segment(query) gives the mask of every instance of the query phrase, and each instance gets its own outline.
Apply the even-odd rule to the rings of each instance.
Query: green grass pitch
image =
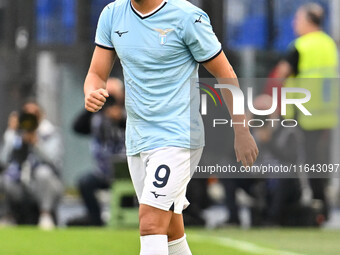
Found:
[[[269,255],[336,255],[340,254],[340,231],[309,229],[261,229],[245,230],[231,229],[214,230],[192,229],[187,229],[187,238],[192,251],[193,255],[208,255],[212,254],[217,255],[250,255],[254,254]],[[110,255],[114,254],[123,255],[139,255],[139,238],[138,231],[134,229],[113,230],[109,228],[95,229],[97,228],[85,228],[63,229],[57,230],[50,232],[46,232],[33,228],[20,227],[18,228],[10,228],[0,229],[0,254],[13,255]]]

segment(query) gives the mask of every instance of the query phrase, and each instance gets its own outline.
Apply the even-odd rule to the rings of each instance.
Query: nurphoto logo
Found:
[[[220,95],[217,93],[216,89],[226,89],[231,92],[233,99],[233,115],[243,115],[246,113],[245,106],[245,97],[241,89],[233,85],[227,84],[215,84],[214,87],[204,83],[197,82],[202,86],[198,88],[206,93],[201,95],[201,113],[203,116],[208,114],[207,99],[208,94],[216,106],[223,105]],[[309,90],[302,88],[294,88],[290,87],[288,88],[279,88],[281,91],[281,115],[283,116],[287,115],[287,105],[294,105],[303,115],[310,116],[312,115],[304,105],[311,100],[311,93]],[[254,106],[253,99],[254,95],[252,86],[247,89],[247,105],[249,112],[256,116],[269,116],[275,112],[278,108],[278,88],[272,88],[272,104],[270,108],[265,110],[256,109]],[[293,119],[287,119],[283,120],[275,119],[252,119],[247,121],[250,127],[263,127],[266,121],[271,122],[273,127],[275,122],[281,122],[282,126],[287,127],[295,127],[299,123]],[[236,125],[246,125],[245,121],[240,123],[233,123],[232,120],[222,119],[213,119],[213,126],[230,124],[231,126]],[[301,98],[289,98],[288,93],[300,94]]]

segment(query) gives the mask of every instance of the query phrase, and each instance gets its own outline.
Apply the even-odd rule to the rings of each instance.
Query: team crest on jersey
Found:
[[[157,29],[153,29],[159,33],[159,40],[161,45],[165,45],[167,41],[167,34],[175,30],[173,29],[168,29],[162,30],[164,29],[159,29],[155,28]]]

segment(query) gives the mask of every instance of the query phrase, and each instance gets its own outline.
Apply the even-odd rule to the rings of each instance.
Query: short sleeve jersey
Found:
[[[104,7],[98,22],[95,42],[97,46],[110,50],[115,50],[122,64],[125,82],[127,119],[126,136],[126,143],[127,155],[134,155],[140,152],[162,147],[172,146],[194,149],[204,146],[204,133],[202,121],[199,111],[200,98],[199,89],[191,87],[191,78],[198,78],[198,64],[209,61],[221,53],[221,45],[213,31],[208,15],[200,9],[185,0],[166,0],[157,8],[149,14],[143,15],[134,8],[130,0],[118,0]]]

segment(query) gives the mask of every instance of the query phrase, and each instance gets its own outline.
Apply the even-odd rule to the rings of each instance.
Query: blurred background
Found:
[[[94,134],[89,131],[76,131],[75,123],[83,109],[83,84],[89,65],[94,46],[94,39],[97,21],[101,11],[111,0],[0,0],[0,135],[11,127],[11,121],[22,123],[29,117],[22,116],[21,111],[23,104],[30,100],[36,101],[40,107],[41,115],[48,120],[59,137],[59,143],[54,144],[50,153],[54,159],[58,156],[57,169],[59,183],[53,183],[55,191],[54,203],[51,210],[56,223],[62,226],[67,225],[70,220],[87,212],[82,203],[81,196],[89,198],[88,205],[93,206],[92,194],[81,194],[80,180],[91,170],[98,168],[93,147]],[[292,26],[293,18],[298,7],[311,1],[300,0],[191,0],[194,4],[200,7],[208,13],[217,36],[223,44],[224,49],[238,76],[244,78],[264,78],[269,76],[275,66],[286,52],[289,45],[295,38]],[[127,217],[135,224],[131,219],[137,215],[133,207],[136,202],[131,196],[131,185],[126,179],[126,166],[117,166],[113,193],[109,188],[111,183],[96,183],[93,190],[102,189],[107,191],[99,195],[102,222],[90,223],[94,225],[106,224],[124,204],[131,209],[114,216],[116,220],[112,224],[117,224]],[[221,185],[208,187],[219,181],[213,180],[204,180],[207,191],[205,205],[198,205],[197,214],[189,215],[188,221],[195,225],[214,227],[225,224],[228,216],[223,197],[228,195]],[[331,228],[340,228],[339,194],[339,179],[330,179],[328,185],[331,211],[329,216],[304,225],[322,225]],[[340,0],[315,0],[326,10],[325,31],[331,35],[339,46],[340,42]],[[6,198],[4,194],[6,178],[2,176],[0,184],[0,215],[6,224],[14,221],[7,218]],[[252,225],[248,210],[241,210],[241,222],[232,222],[247,227]],[[121,67],[118,60],[111,75],[123,80]],[[212,222],[206,220],[217,211],[221,217]],[[119,95],[113,91],[115,99],[112,105],[120,105]],[[240,194],[241,204],[248,204],[246,195]],[[201,74],[204,78],[209,76],[201,67]],[[9,168],[4,162],[2,171]],[[119,175],[123,176],[121,182],[117,181]],[[121,155],[124,151],[118,151],[116,155]],[[114,162],[124,162],[123,158]],[[81,135],[91,133],[90,137]],[[117,211],[112,211],[113,206]],[[124,117],[118,117],[119,121]]]

